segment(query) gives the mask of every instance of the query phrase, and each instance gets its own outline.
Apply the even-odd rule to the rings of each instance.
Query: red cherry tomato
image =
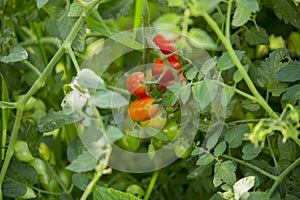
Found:
[[[162,34],[158,34],[153,38],[153,42],[159,47],[163,54],[169,54],[175,51],[175,46],[174,48],[173,40],[171,39],[166,39]]]
[[[131,103],[128,109],[128,113],[131,119],[135,121],[143,121],[148,120],[154,117],[157,112],[159,111],[159,107],[158,104],[153,104],[153,98],[149,96],[145,96],[137,99]]]
[[[136,96],[140,96],[141,97],[146,96],[146,86],[141,83],[141,81],[145,81],[144,74],[143,72],[135,72],[129,76],[126,81],[126,85],[129,92],[134,95]]]
[[[159,77],[164,71],[167,67],[166,65],[161,58],[157,58],[152,66],[151,71],[153,76],[157,76]],[[159,84],[166,86],[171,85],[173,84],[175,79],[173,74],[170,69],[167,69],[166,72],[159,82]],[[172,57],[167,58],[168,62],[169,62],[173,69],[177,70],[181,68],[182,67],[179,61],[178,60],[178,55],[174,54],[176,55],[170,56]]]

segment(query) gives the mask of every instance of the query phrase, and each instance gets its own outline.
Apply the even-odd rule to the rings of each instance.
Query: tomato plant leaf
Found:
[[[276,77],[277,80],[284,82],[292,82],[300,80],[300,61],[291,61],[284,67],[279,71]]]
[[[191,45],[198,48],[211,49],[209,50],[217,48],[215,43],[207,33],[207,32],[204,31],[198,28],[193,28],[189,30],[188,36],[189,36],[188,38]]]
[[[11,178],[7,177],[5,177],[2,187],[2,191],[4,196],[12,198],[17,198],[22,196],[26,193],[26,189],[25,185]]]
[[[300,10],[299,6],[296,6],[292,0],[271,0],[271,2],[273,6],[274,11],[276,15],[279,19],[284,20],[285,23],[289,23],[293,25],[295,27],[300,27]],[[286,9],[281,9],[284,8]]]
[[[225,136],[225,139],[228,144],[228,147],[231,148],[235,148],[239,147],[242,143],[245,136],[245,133],[248,133],[250,130],[249,126],[245,124],[241,124],[230,128],[227,132]]]
[[[98,160],[91,154],[87,151],[85,151],[81,154],[69,164],[66,168],[67,169],[71,171],[78,172],[85,172],[93,170],[96,166],[98,162]]]
[[[300,148],[296,143],[289,139],[284,143],[282,143],[282,137],[283,136],[279,135],[277,140],[277,144],[279,153],[280,159],[285,159],[291,162],[295,161],[300,155]]]
[[[153,26],[168,30],[178,32],[180,31],[179,24],[179,23],[182,18],[183,17],[175,13],[168,13],[161,16],[153,22]]]
[[[124,97],[118,93],[110,90],[98,90],[95,94],[94,104],[99,108],[119,108],[128,105],[128,100]]]
[[[118,140],[124,137],[124,134],[118,127],[114,126],[109,126],[106,131],[106,136],[109,140],[112,144],[113,143]]]
[[[192,15],[195,16],[201,16],[203,13],[211,11],[213,9],[219,4],[220,0],[210,0],[210,1],[208,4],[206,0],[192,0],[190,4],[189,2],[189,6],[191,10]]]
[[[5,56],[0,55],[0,61],[4,63],[11,63],[19,61],[26,60],[28,58],[28,54],[27,52],[23,47],[19,46],[12,46],[9,50],[9,55]]]
[[[214,171],[214,184],[216,187],[223,183],[223,182],[229,185],[233,185],[236,181],[236,177],[235,172],[237,168],[236,164],[232,161],[230,160],[228,160],[224,162],[218,162],[215,164]],[[220,181],[215,181],[218,180]]]
[[[254,185],[255,181],[255,176],[247,176],[249,177],[245,177],[237,181],[233,186],[234,194],[234,198],[236,199],[240,199],[240,198],[243,194],[248,192]]]
[[[214,149],[214,154],[215,156],[219,156],[223,154],[226,150],[227,144],[225,141],[223,141],[219,143]]]
[[[293,105],[295,105],[296,104],[299,99],[300,101],[300,85],[298,84],[299,85],[295,85],[291,87],[287,88],[286,92],[283,95],[281,101],[282,107],[285,107],[286,104],[291,103]]]
[[[134,2],[134,0],[114,0],[116,1],[111,1],[103,2],[99,9],[99,11],[105,20],[106,19],[113,17],[117,19],[120,15],[124,16],[128,16],[131,12],[131,6]]]
[[[192,90],[195,98],[199,104],[201,110],[207,107],[215,97],[217,93],[218,89],[218,85],[216,82],[207,80],[205,81],[196,82],[192,87]]]
[[[48,1],[49,0],[37,0],[37,5],[38,9],[42,8]]]
[[[249,197],[248,195],[247,200],[258,200],[256,199],[263,200],[269,200],[270,198],[268,193],[266,192],[249,192]]]
[[[84,9],[79,3],[78,1],[74,1],[71,5],[67,16],[70,17],[79,17],[80,15]]]
[[[48,114],[41,118],[38,124],[38,131],[43,132],[50,132],[63,126],[69,124],[79,121],[83,119],[81,116],[71,114],[67,115],[64,114],[63,111],[60,111],[56,112],[52,110],[50,110]]]
[[[77,137],[73,139],[70,143],[67,149],[67,158],[71,163],[74,160],[86,150],[80,138],[78,137]]]
[[[104,89],[105,87],[104,82],[101,77],[100,77],[93,71],[89,69],[83,69],[79,71],[77,75],[76,80],[79,84],[80,85],[85,88],[92,89]]]
[[[113,188],[109,188],[101,187],[96,185],[96,186],[93,191],[93,199],[96,200],[140,200],[140,199],[131,194],[122,192],[114,189]]]
[[[284,92],[287,87],[287,84],[275,80],[275,76],[276,77],[278,72],[290,61],[290,57],[288,51],[284,48],[276,50],[271,53],[270,53],[269,57],[265,59],[262,63],[260,67],[258,67],[257,72],[257,81],[259,86],[271,92],[272,92],[273,96],[278,96],[282,93]]]
[[[218,68],[222,70],[226,70],[231,68],[235,66],[235,65],[228,52],[224,52],[218,60],[217,65]],[[244,51],[236,50],[235,51],[235,52],[237,56],[239,59],[240,60],[241,60],[245,52]]]
[[[251,17],[251,10],[248,10],[250,9],[242,4],[238,3],[237,2],[237,7],[235,11],[233,16],[232,25],[236,27],[239,27],[247,23],[248,21]]]
[[[244,99],[241,103],[242,107],[247,110],[253,112],[258,111],[260,109],[260,105],[255,101],[254,101],[247,99],[245,101]]]
[[[269,38],[268,34],[264,28],[258,26],[256,27],[254,26],[249,29],[246,29],[245,36],[245,40],[251,45],[266,45],[270,44],[269,39]]]
[[[242,150],[243,154],[242,158],[245,160],[251,160],[255,158],[259,155],[261,151],[261,147],[259,146],[255,147],[255,144],[254,146],[251,142],[251,144],[246,144],[248,145],[244,146]]]
[[[184,0],[168,0],[168,5],[171,7],[179,7],[184,8]]]
[[[243,81],[243,78],[239,70],[235,71],[235,72],[233,76],[233,80],[237,83],[241,81],[242,79]],[[247,65],[243,65],[244,69],[248,72],[249,68],[249,64],[245,64]]]
[[[84,173],[76,173],[72,175],[72,180],[75,186],[79,188],[80,190],[84,191],[89,183],[89,180],[86,174]]]
[[[211,154],[209,153],[207,153],[199,157],[196,163],[196,165],[203,166],[209,165],[210,163],[214,161],[215,157]]]
[[[174,92],[174,91],[168,89],[165,93],[162,98],[161,105],[165,106],[166,107],[170,106],[174,106],[178,99],[175,93]]]
[[[237,0],[237,3],[241,4],[245,6],[250,10],[252,11],[250,12],[256,12],[260,10],[259,8],[259,4],[257,0],[250,0],[252,1],[246,0]]]

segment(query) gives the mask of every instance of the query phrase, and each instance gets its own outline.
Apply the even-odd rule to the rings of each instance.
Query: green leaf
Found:
[[[236,83],[240,82],[243,78],[239,70],[235,71],[235,72],[233,76],[233,79],[235,82]],[[247,65],[243,65],[244,69],[248,72],[249,66],[249,64],[245,64]]]
[[[210,0],[208,3],[207,0],[191,0],[191,3],[189,3],[189,7],[191,10],[192,15],[198,17],[196,16],[200,16],[206,12],[208,12],[215,8],[218,4],[219,4],[220,0]]]
[[[67,157],[70,162],[72,162],[74,160],[85,151],[86,151],[86,150],[80,138],[78,137],[77,137],[73,139],[68,146],[67,151]]]
[[[245,40],[251,45],[266,45],[270,44],[269,38],[268,34],[264,28],[258,26],[256,27],[254,26],[249,29],[246,29],[245,36]]]
[[[235,11],[233,16],[232,25],[236,27],[239,27],[247,23],[248,21],[251,17],[251,10],[242,4],[238,3],[237,2],[237,7]]]
[[[199,104],[201,110],[207,107],[215,97],[217,93],[218,89],[218,86],[216,82],[208,80],[204,81],[197,82],[192,86],[192,90],[195,98]]]
[[[34,156],[38,155],[39,152],[37,147],[39,143],[39,141],[43,135],[42,133],[38,131],[38,129],[37,124],[30,124],[26,129],[27,133],[26,134],[26,141],[28,145],[28,147],[30,151],[33,155]]]
[[[83,69],[79,71],[77,75],[76,80],[79,84],[80,85],[85,88],[92,89],[104,89],[105,87],[104,82],[101,77],[100,77],[93,71],[89,69]]]
[[[236,199],[240,199],[240,198],[243,194],[248,192],[254,185],[255,181],[255,176],[247,176],[249,177],[245,177],[237,181],[233,186],[234,194],[234,198]]]
[[[118,140],[124,137],[124,134],[118,127],[114,126],[109,126],[106,131],[106,136],[109,140],[112,144],[113,143]]]
[[[191,154],[193,156],[198,155],[206,152],[205,151],[204,149],[200,147],[195,147],[197,148],[194,148]]]
[[[235,66],[235,65],[228,52],[224,52],[218,60],[217,65],[218,68],[222,70],[226,70],[231,68]],[[235,53],[239,59],[240,60],[241,60],[245,52],[243,51],[236,50]]]
[[[179,7],[184,8],[184,0],[168,0],[168,5],[171,7]]]
[[[108,1],[103,3],[102,4],[99,8],[100,13],[103,17],[104,19],[113,18],[111,17],[118,18],[119,18],[120,15],[125,16],[126,16],[130,15],[131,11],[131,7],[134,2],[134,0],[116,0],[112,1]]]
[[[87,151],[85,151],[80,155],[65,168],[71,171],[78,172],[85,172],[93,170],[96,166],[98,162],[98,160],[91,154]]]
[[[279,153],[280,159],[285,159],[291,162],[295,161],[300,155],[300,148],[296,143],[289,139],[284,143],[282,141],[282,137],[283,136],[279,135],[277,140],[277,144]]]
[[[179,24],[180,20],[181,22],[182,16],[178,15],[175,13],[168,13],[159,17],[153,22],[153,26],[155,27],[159,27],[161,29],[165,29],[171,31],[179,32],[180,31]]]
[[[162,98],[161,105],[166,107],[170,106],[174,106],[178,99],[176,95],[173,91],[168,89],[165,93]]]
[[[296,104],[299,99],[300,101],[300,85],[298,84],[299,85],[295,85],[291,87],[287,88],[286,92],[283,95],[281,101],[282,107],[285,107],[286,104],[291,103],[293,105],[295,105]]]
[[[38,182],[38,175],[33,167],[29,166],[29,165],[19,161],[16,159],[12,159],[9,165],[7,173],[7,177],[9,177],[23,183],[28,184],[37,184]]]
[[[140,139],[136,137],[130,135],[126,135],[126,137],[125,137],[127,142],[130,149],[130,150],[134,151],[138,149],[140,146]]]
[[[75,186],[79,188],[80,190],[84,191],[89,183],[89,180],[86,174],[85,173],[81,173],[77,174],[78,173],[72,175],[72,180]]]
[[[213,160],[214,162],[215,157],[211,154],[210,153],[206,153],[206,154],[198,158],[197,163],[196,161],[196,165],[204,166],[209,165]]]
[[[114,189],[112,188],[99,187],[97,184],[93,190],[93,199],[96,200],[140,200],[140,199],[131,194],[122,192]]]
[[[244,124],[240,124],[233,127],[228,130],[225,136],[225,139],[228,144],[229,148],[235,148],[239,147],[242,143],[245,136],[245,133],[249,133],[250,129],[248,125]]]
[[[38,131],[43,132],[50,132],[63,126],[69,124],[77,122],[81,120],[83,118],[80,116],[71,114],[67,115],[64,114],[63,111],[60,111],[56,112],[52,110],[50,110],[48,114],[40,119],[40,121],[38,125]]]
[[[9,49],[9,55],[7,56],[1,56],[0,54],[0,62],[7,63],[11,63],[20,61],[25,60],[28,58],[28,54],[26,50],[23,47],[19,46],[14,46]]]
[[[248,196],[247,200],[270,200],[269,194],[266,192],[249,192],[249,196]]]
[[[279,19],[284,20],[285,23],[289,23],[293,25],[293,26],[297,28],[300,27],[300,10],[299,6],[296,6],[292,0],[271,0],[271,2],[273,6],[274,11],[276,15]],[[285,9],[282,9],[283,8]]]
[[[209,49],[209,50],[217,48],[215,43],[212,39],[207,33],[207,32],[202,30],[198,28],[193,28],[189,30],[188,37],[189,41],[192,46],[199,48]]]
[[[219,192],[215,194],[208,200],[223,200],[225,199],[221,196],[220,192]]]
[[[282,93],[284,92],[287,87],[287,84],[278,81],[274,78],[276,77],[278,72],[290,61],[290,57],[288,51],[284,48],[276,50],[271,53],[270,53],[269,57],[265,59],[262,63],[260,67],[258,67],[257,72],[257,81],[259,86],[271,92],[272,92],[273,96],[278,96]]]
[[[12,198],[17,198],[23,196],[26,192],[26,186],[23,184],[15,180],[8,177],[5,177],[4,182],[3,180],[2,191],[4,196]]]
[[[128,100],[124,97],[118,93],[110,90],[98,90],[95,95],[94,103],[96,107],[101,108],[118,108],[129,105],[128,104]]]
[[[248,145],[244,146],[242,150],[243,154],[242,158],[245,160],[251,160],[255,158],[259,155],[261,151],[261,147],[259,146],[255,147],[255,145],[251,143],[252,144],[246,144]]]
[[[84,9],[79,3],[78,1],[74,1],[71,5],[67,16],[70,17],[79,17]]]
[[[49,0],[35,0],[37,1],[37,5],[38,9],[42,8],[48,1]]]
[[[259,4],[257,0],[237,0],[237,3],[241,4],[248,8],[250,10],[252,11],[250,12],[255,12],[259,11]]]
[[[219,156],[223,154],[226,150],[227,145],[225,141],[223,141],[219,143],[214,149],[214,154],[215,156]]]
[[[290,62],[284,67],[279,71],[276,77],[277,80],[284,82],[292,82],[300,80],[300,61],[294,61]]]
[[[241,103],[242,107],[247,110],[253,112],[258,111],[260,108],[260,104],[258,102],[247,99],[245,101],[244,99]]]
[[[236,181],[236,177],[235,172],[237,167],[235,163],[233,161],[229,160],[224,162],[219,162],[215,164],[214,173],[214,179],[218,179],[227,184],[232,186]],[[214,186],[216,187],[220,185],[220,183],[219,181],[217,185]],[[215,180],[214,181],[215,183]]]

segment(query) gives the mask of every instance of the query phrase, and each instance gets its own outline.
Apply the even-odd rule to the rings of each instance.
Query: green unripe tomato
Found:
[[[173,140],[173,139],[177,134],[179,132],[178,125],[175,121],[171,121],[171,119],[163,128],[163,132],[166,133],[166,134],[169,138],[169,140]]]
[[[43,101],[39,99],[36,99],[36,101],[33,108],[34,111],[39,110],[41,110],[46,111],[46,107]]]
[[[32,188],[26,187],[26,193],[22,196],[17,199],[31,199],[36,198],[36,194],[34,192]]]
[[[14,146],[14,154],[16,158],[20,161],[25,162],[29,162],[33,160],[34,158],[31,153],[26,142],[25,141],[17,140]]]
[[[62,169],[58,171],[58,174],[60,178],[66,187],[69,187],[71,183],[71,177],[72,173],[69,171],[65,169]]]
[[[31,111],[34,107],[36,102],[36,98],[34,97],[30,97],[28,101],[26,103],[24,107],[24,112],[26,112]],[[18,101],[26,95],[20,95],[15,99]]]
[[[181,145],[176,145],[174,149],[175,153],[178,158],[184,159],[190,156],[191,155],[192,149],[191,147],[187,148]]]
[[[50,179],[48,183],[46,184],[42,184],[43,188],[47,190],[48,191],[54,192],[59,191],[59,187],[58,183],[56,179],[52,177],[50,177]]]
[[[36,171],[38,175],[39,179],[42,184],[48,184],[49,182],[49,178],[50,180],[46,165],[42,160],[38,158],[35,158],[29,162],[29,165],[33,167]]]
[[[166,122],[166,117],[164,117],[162,116],[162,112],[157,113],[154,117],[150,119],[145,121],[141,121],[140,124],[143,127],[151,127],[156,129],[160,129],[159,130],[165,126]]]

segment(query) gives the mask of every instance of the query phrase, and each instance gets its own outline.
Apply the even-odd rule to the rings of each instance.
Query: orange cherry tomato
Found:
[[[142,84],[141,81],[145,81],[144,73],[142,72],[135,72],[129,76],[126,81],[126,86],[129,92],[132,94],[136,96],[140,96],[141,97],[146,96],[146,85]]]
[[[175,46],[174,48],[173,40],[171,39],[167,39],[161,34],[157,34],[153,39],[153,41],[160,49],[163,54],[169,54],[175,51]]]
[[[143,121],[148,120],[154,117],[159,110],[159,105],[157,104],[153,104],[153,98],[149,96],[145,96],[137,99],[131,103],[128,109],[128,114],[132,120],[137,121]]]

